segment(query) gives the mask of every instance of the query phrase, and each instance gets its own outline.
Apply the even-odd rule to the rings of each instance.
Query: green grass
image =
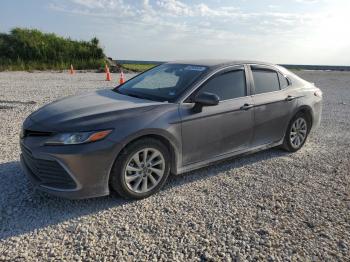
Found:
[[[153,64],[121,64],[122,68],[123,68],[127,70],[138,72],[142,72],[154,67],[155,66],[157,65]]]
[[[0,71],[26,71],[43,70],[41,71],[50,70],[70,70],[71,62],[75,70],[94,69],[103,69],[106,62],[104,59],[97,59],[79,60],[67,62],[53,62],[31,61],[5,61],[0,59]]]
[[[54,34],[46,33],[33,29],[14,28],[8,33],[0,33],[0,71],[7,70],[61,70],[68,69],[72,63],[75,69],[98,69],[104,66],[105,60],[105,56],[97,38],[94,38],[89,41],[76,41],[69,38],[64,38]]]

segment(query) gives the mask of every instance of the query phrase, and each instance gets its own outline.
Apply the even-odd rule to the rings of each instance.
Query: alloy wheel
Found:
[[[158,185],[162,178],[165,172],[165,162],[164,157],[160,151],[154,148],[145,148],[133,154],[127,163],[124,174],[124,178],[128,189],[136,193],[144,193],[148,192]]]
[[[303,144],[306,138],[307,134],[307,123],[305,119],[301,117],[298,117],[293,123],[291,127],[290,134],[290,142],[293,148],[297,149],[298,148]]]

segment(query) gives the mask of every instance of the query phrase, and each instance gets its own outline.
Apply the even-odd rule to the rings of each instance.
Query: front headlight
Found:
[[[61,133],[54,136],[49,139],[45,142],[45,145],[73,145],[94,142],[101,140],[108,136],[112,131],[113,130],[105,130],[101,131],[82,132],[68,133]]]

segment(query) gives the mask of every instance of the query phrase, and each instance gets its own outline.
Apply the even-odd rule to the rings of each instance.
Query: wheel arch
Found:
[[[146,138],[152,138],[160,141],[168,148],[170,155],[171,158],[170,171],[172,174],[176,174],[177,172],[178,155],[177,150],[174,144],[170,142],[170,141],[167,137],[157,134],[148,134],[139,137],[129,142],[128,144],[132,143],[138,140],[140,140]]]
[[[295,115],[300,114],[298,113],[303,113],[308,119],[310,126],[310,131],[313,125],[313,121],[314,119],[313,115],[313,111],[311,107],[307,105],[302,105],[304,106],[300,106],[296,111],[291,119],[293,119]]]
[[[147,138],[152,138],[157,140],[161,142],[166,146],[169,151],[170,157],[171,157],[170,172],[173,174],[177,174],[178,166],[178,164],[180,160],[181,151],[181,147],[176,140],[170,133],[158,130],[148,130],[147,132],[143,132],[141,133],[135,134],[127,138],[123,143],[119,151],[114,160],[113,164],[113,166],[115,161],[116,161],[118,157],[127,146],[139,140]],[[109,173],[109,178],[112,171],[112,168]]]
[[[285,134],[289,125],[289,124],[295,116],[299,113],[304,113],[307,117],[309,121],[310,125],[310,129],[309,130],[311,131],[313,124],[313,112],[311,107],[307,105],[303,105],[301,106],[296,108],[292,114],[291,115],[287,123],[284,128],[284,134]],[[282,141],[284,139],[283,137]]]

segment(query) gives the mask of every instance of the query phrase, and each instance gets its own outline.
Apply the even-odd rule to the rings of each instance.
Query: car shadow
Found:
[[[109,196],[83,200],[70,200],[53,196],[33,188],[29,181],[21,170],[19,161],[13,161],[0,164],[0,240],[19,235],[52,225],[64,222],[69,220],[120,206],[127,205],[135,201],[122,199],[113,193]],[[269,159],[283,156],[287,153],[278,149],[270,149],[243,157],[230,159],[222,161],[211,166],[177,176],[171,176],[162,193],[166,193],[170,189],[199,180],[208,178],[229,170]]]

